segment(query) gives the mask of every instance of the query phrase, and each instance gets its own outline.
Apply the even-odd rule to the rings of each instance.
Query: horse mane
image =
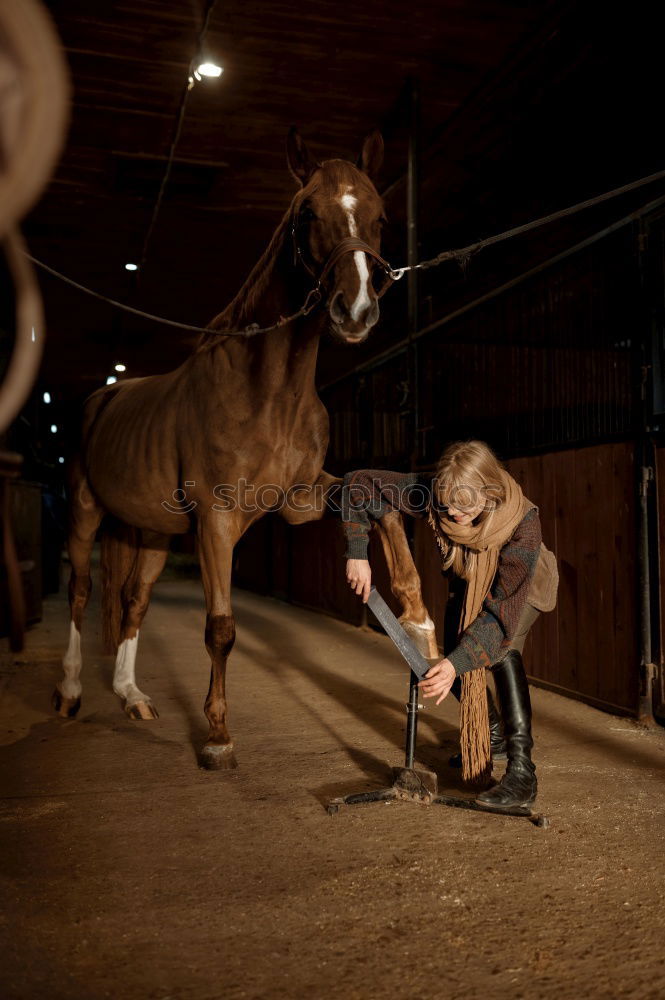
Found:
[[[240,330],[253,321],[259,304],[271,279],[273,270],[284,248],[286,239],[289,233],[292,214],[291,205],[271,237],[269,244],[252,269],[240,289],[232,300],[209,324],[210,332],[203,333],[197,346],[200,350],[216,342],[219,334],[226,330]]]

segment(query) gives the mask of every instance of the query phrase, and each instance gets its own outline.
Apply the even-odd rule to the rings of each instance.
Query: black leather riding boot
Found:
[[[490,688],[488,686],[487,691],[490,737],[490,745],[493,760],[506,759],[506,746],[503,734],[503,727],[500,715],[495,705]],[[456,768],[462,768],[462,757],[461,752],[449,757],[449,766]],[[461,678],[457,677],[454,682],[451,691],[459,702],[461,695]]]
[[[537,792],[537,782],[531,756],[533,741],[531,733],[531,706],[528,684],[520,652],[510,649],[503,659],[493,667],[496,690],[503,721],[508,763],[506,772],[500,782],[477,797],[478,802],[498,809],[519,806],[527,806],[534,802]]]

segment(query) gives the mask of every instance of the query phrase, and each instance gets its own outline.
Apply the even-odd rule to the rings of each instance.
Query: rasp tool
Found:
[[[425,657],[420,653],[395,616],[374,586],[372,585],[367,603],[370,608],[414,673],[421,680],[432,666]]]

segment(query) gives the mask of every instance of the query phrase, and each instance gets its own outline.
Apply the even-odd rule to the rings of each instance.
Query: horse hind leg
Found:
[[[125,712],[133,720],[149,720],[158,718],[158,712],[151,698],[139,689],[136,682],[136,658],[140,626],[147,612],[152,589],[164,566],[168,553],[169,536],[151,532],[144,532],[135,569],[123,593],[123,619],[113,678],[113,690],[123,700]]]
[[[82,690],[80,675],[82,667],[81,644],[81,631],[84,612],[88,602],[91,590],[90,560],[97,530],[103,516],[103,511],[96,502],[83,475],[75,473],[70,510],[70,525],[68,542],[71,570],[69,585],[70,627],[68,647],[62,660],[63,676],[56,686],[52,699],[53,706],[61,718],[74,718],[80,707]]]

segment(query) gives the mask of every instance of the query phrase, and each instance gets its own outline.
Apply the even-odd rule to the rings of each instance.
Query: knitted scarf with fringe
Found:
[[[428,511],[428,522],[433,530],[444,561],[449,560],[453,546],[459,546],[476,554],[475,565],[471,572],[463,573],[467,584],[460,626],[460,635],[478,616],[496,574],[501,548],[510,538],[524,517],[535,505],[525,498],[519,485],[507,472],[502,471],[502,484],[505,489],[505,501],[495,508],[480,524],[460,525],[430,507]],[[460,723],[463,781],[484,782],[491,772],[490,732],[486,689],[485,666],[462,673],[462,686],[460,708]]]

